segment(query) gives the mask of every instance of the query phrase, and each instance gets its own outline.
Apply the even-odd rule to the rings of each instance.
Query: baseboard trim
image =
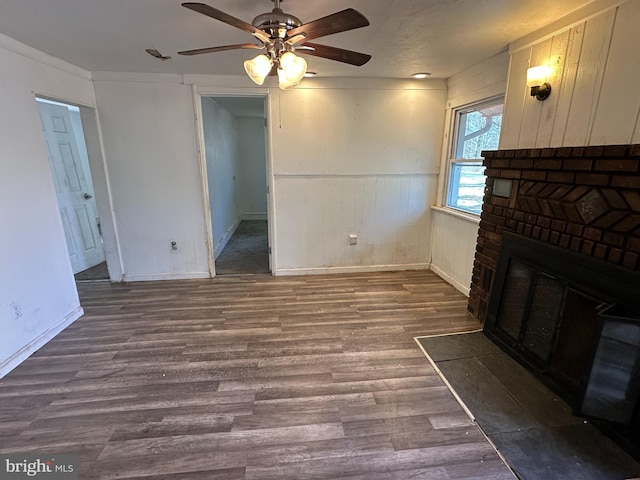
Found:
[[[240,218],[242,219],[240,220],[268,220],[268,217],[266,213],[242,213]]]
[[[233,224],[228,228],[223,237],[214,247],[214,259],[217,259],[224,249],[226,245],[229,241],[235,232],[239,225],[242,219],[239,215],[235,220]]]
[[[122,282],[152,281],[173,280],[200,279],[211,278],[211,274],[208,272],[187,272],[185,273],[143,274],[125,274],[122,278]]]
[[[470,287],[467,287],[462,284],[442,270],[435,265],[431,264],[431,270],[439,276],[448,283],[455,287],[455,288],[469,298],[470,291]]]
[[[0,364],[0,379],[10,372],[59,333],[83,315],[85,310],[79,306],[68,314],[58,323],[41,334]]]
[[[411,264],[380,265],[362,266],[327,267],[298,268],[288,269],[277,269],[272,273],[276,276],[311,275],[322,274],[357,273],[391,271],[418,270],[427,270],[431,267],[429,263],[415,263]]]

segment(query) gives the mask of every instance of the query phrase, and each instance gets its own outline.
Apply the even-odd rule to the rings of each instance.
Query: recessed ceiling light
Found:
[[[313,77],[317,75],[317,73],[312,71],[307,71],[304,75],[304,77],[308,78]]]
[[[431,75],[431,73],[425,72],[421,72],[419,73],[415,73],[410,76],[413,78],[418,79],[422,79],[426,78]]]

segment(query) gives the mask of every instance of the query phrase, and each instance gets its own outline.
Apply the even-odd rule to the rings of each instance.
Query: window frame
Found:
[[[460,106],[452,109],[451,117],[450,136],[446,161],[444,185],[442,203],[443,207],[464,215],[469,215],[475,218],[479,218],[480,214],[451,204],[450,200],[454,191],[452,187],[456,187],[456,193],[459,182],[459,175],[455,176],[455,164],[482,165],[483,158],[473,159],[457,158],[455,154],[457,153],[459,145],[459,140],[458,135],[463,115],[476,111],[498,105],[504,106],[504,100],[505,98],[502,94],[497,96],[484,99]]]

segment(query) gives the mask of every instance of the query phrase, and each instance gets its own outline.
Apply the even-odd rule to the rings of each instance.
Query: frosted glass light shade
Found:
[[[272,61],[266,55],[262,54],[244,62],[244,68],[249,77],[258,85],[262,85],[265,79],[269,74],[273,66]]]
[[[279,83],[279,87],[284,90],[288,90],[298,85],[305,74],[307,69],[307,62],[302,58],[297,56],[291,52],[285,52],[280,58],[278,71]]]
[[[527,85],[530,89],[530,95],[541,101],[549,97],[552,89],[550,83],[547,82],[547,79],[551,73],[551,68],[544,66],[537,66],[527,69]]]
[[[535,86],[539,86],[546,82],[551,70],[548,66],[535,66],[527,69],[527,86],[531,87]]]

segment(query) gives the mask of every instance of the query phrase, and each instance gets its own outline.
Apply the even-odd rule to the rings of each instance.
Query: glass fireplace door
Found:
[[[640,391],[640,319],[627,317],[625,312],[619,309],[615,304],[600,313],[602,325],[594,358],[580,407],[580,414],[585,416],[609,421],[625,425],[632,424]]]

